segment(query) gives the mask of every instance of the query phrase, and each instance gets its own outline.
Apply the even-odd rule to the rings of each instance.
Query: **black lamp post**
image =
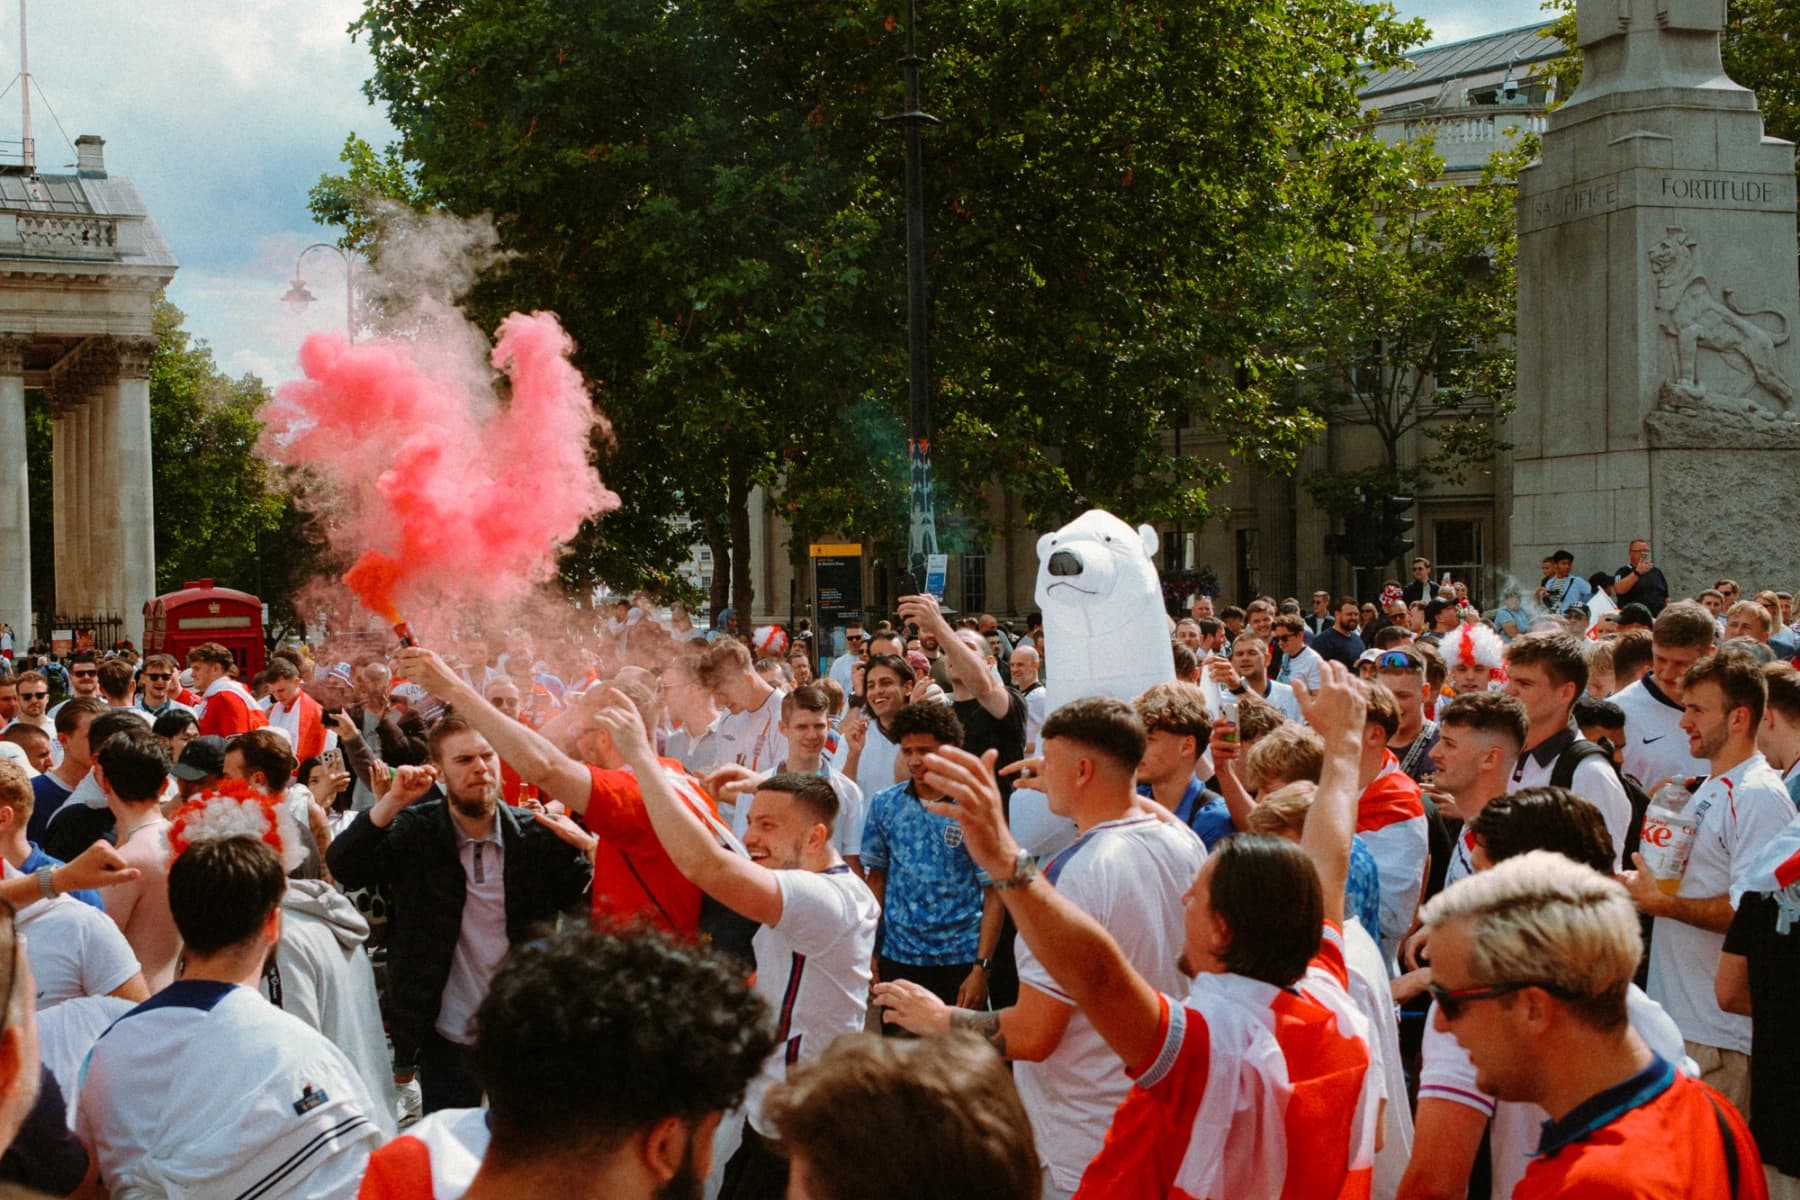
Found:
[[[905,137],[905,193],[907,249],[907,312],[909,355],[909,564],[915,588],[925,589],[928,556],[938,553],[930,454],[930,385],[927,339],[928,306],[926,288],[921,126],[942,124],[941,120],[921,110],[920,59],[915,48],[916,0],[907,0],[904,58],[900,59],[904,84],[904,111],[881,119],[903,125]]]

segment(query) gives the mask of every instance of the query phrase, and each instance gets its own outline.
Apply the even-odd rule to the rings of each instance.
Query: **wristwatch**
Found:
[[[54,866],[47,865],[38,869],[34,874],[38,881],[43,898],[48,899],[54,898],[57,894],[53,879]]]
[[[1014,869],[1010,878],[993,880],[992,885],[997,892],[1011,890],[1027,885],[1038,873],[1038,865],[1036,859],[1028,850],[1020,849],[1014,859]]]
[[[979,957],[972,964],[985,972],[991,973],[991,965],[992,961],[991,957]]]

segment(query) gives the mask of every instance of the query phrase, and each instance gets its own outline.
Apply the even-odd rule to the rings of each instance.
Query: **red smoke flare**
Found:
[[[470,383],[451,378],[456,366],[445,349],[381,339],[350,345],[340,335],[312,334],[300,349],[303,379],[283,385],[266,411],[265,452],[279,461],[308,468],[334,484],[343,504],[332,540],[357,560],[344,579],[363,605],[392,624],[421,602],[512,601],[554,574],[557,552],[586,519],[617,507],[619,498],[603,486],[588,457],[591,435],[605,420],[595,411],[583,379],[567,359],[573,345],[552,314],[514,314],[502,321],[490,364],[511,377],[511,404],[492,416],[493,400],[480,380]]]

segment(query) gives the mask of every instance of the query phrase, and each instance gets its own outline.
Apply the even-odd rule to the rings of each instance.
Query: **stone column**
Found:
[[[89,396],[91,465],[88,477],[91,550],[90,576],[94,613],[98,616],[121,614],[124,599],[121,531],[126,503],[121,475],[123,455],[118,444],[120,426],[115,345],[112,338],[85,340],[80,349],[78,367]]]
[[[67,521],[71,504],[69,486],[71,475],[69,464],[74,451],[73,414],[58,405],[52,392],[53,417],[52,432],[53,577],[54,603],[51,607],[51,615],[68,610],[71,577],[70,546]]]
[[[90,406],[83,401],[72,410],[74,451],[69,464],[68,496],[70,503],[67,524],[71,550],[70,559],[71,572],[66,613],[72,615],[88,612],[92,602],[91,516],[89,482],[93,467]]]
[[[124,619],[126,636],[141,648],[143,642],[143,607],[156,593],[156,568],[154,530],[154,493],[150,434],[149,369],[156,342],[152,337],[115,339],[117,376],[112,388],[113,408],[110,432],[118,502],[115,553],[116,607]]]
[[[23,357],[28,342],[14,335],[0,335],[0,621],[13,626],[16,652],[22,652],[33,638],[31,591],[31,550],[24,394]]]

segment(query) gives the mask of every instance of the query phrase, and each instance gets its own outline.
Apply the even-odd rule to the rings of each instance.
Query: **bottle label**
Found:
[[[1663,892],[1673,895],[1678,889],[1694,844],[1699,823],[1684,814],[1654,807],[1646,813],[1641,835],[1640,852]]]

